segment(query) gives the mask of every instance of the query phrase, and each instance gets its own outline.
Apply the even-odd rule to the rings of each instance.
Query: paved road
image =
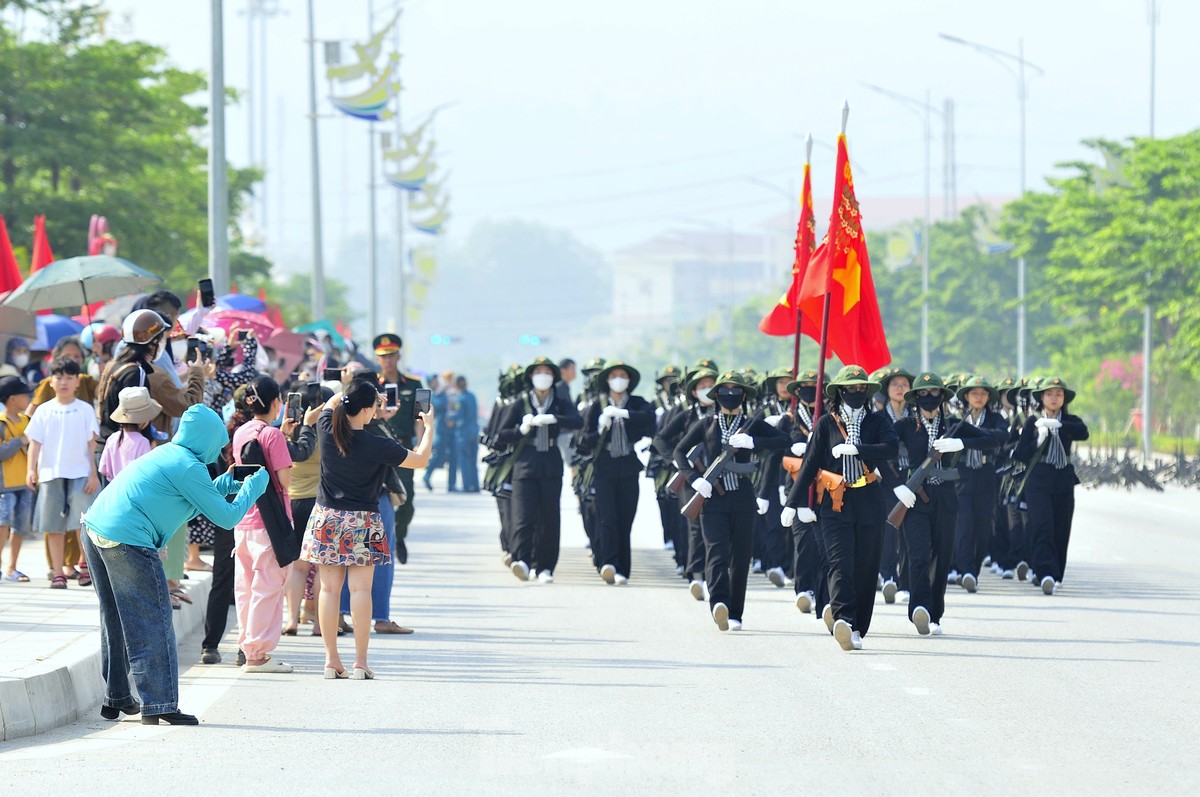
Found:
[[[472,788],[498,794],[565,792],[693,793],[716,786],[741,794],[902,792],[1079,794],[1084,793],[1198,793],[1200,753],[1195,731],[1200,670],[1200,493],[1080,491],[1075,543],[1064,589],[1056,596],[986,576],[976,596],[952,589],[942,638],[918,638],[904,619],[904,606],[880,606],[863,653],[844,654],[815,619],[797,613],[787,594],[754,577],[742,634],[721,634],[675,576],[647,502],[639,516],[634,578],[623,588],[605,586],[593,573],[582,547],[566,547],[555,585],[520,584],[499,565],[491,498],[421,494],[410,565],[397,571],[397,620],[419,629],[411,638],[373,638],[374,682],[322,681],[319,639],[286,637],[279,655],[298,666],[291,676],[244,675],[231,666],[186,669],[182,708],[202,715],[201,728],[155,728],[90,720],[0,747],[0,778],[15,794],[50,785],[98,794],[191,787],[206,793],[315,793],[314,785],[342,793],[390,786],[406,794]],[[183,640],[181,660],[194,661],[199,639]],[[568,543],[583,539],[571,515]]]

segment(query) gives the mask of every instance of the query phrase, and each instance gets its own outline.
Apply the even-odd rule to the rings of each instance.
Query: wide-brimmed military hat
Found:
[[[1003,396],[1011,405],[1016,405],[1017,396],[1016,394],[1020,387],[1020,381],[1014,377],[1005,377],[995,381],[994,386],[999,394]]]
[[[524,380],[528,383],[532,384],[531,380],[534,369],[539,366],[547,366],[552,370],[554,381],[557,382],[561,380],[561,371],[558,365],[548,357],[541,355],[524,368]]]
[[[733,371],[722,374],[716,378],[715,383],[708,393],[708,397],[716,402],[718,389],[723,386],[741,388],[744,392],[747,400],[752,399],[757,395],[757,388],[742,374]]]
[[[967,399],[967,395],[972,389],[979,388],[983,388],[987,390],[989,394],[989,403],[997,401],[999,397],[999,392],[995,385],[981,375],[973,375],[965,379],[959,387],[956,393],[957,397],[960,402],[966,403]]]
[[[878,384],[872,380],[866,371],[861,366],[853,365],[845,365],[834,378],[825,385],[824,391],[826,398],[833,400],[836,396],[838,388],[859,385],[866,385],[868,389],[877,388]]]
[[[948,373],[943,378],[943,386],[953,394],[971,374],[953,373]]]
[[[715,361],[710,358],[701,358],[694,364],[690,370],[694,370],[705,369],[715,371],[719,373],[719,369]]]
[[[784,366],[768,371],[762,378],[761,382],[764,395],[774,395],[776,382],[781,379],[791,381],[793,374],[790,366]]]
[[[626,392],[631,393],[637,386],[640,381],[640,372],[630,365],[618,360],[608,362],[603,370],[596,374],[596,383],[600,390],[607,391],[607,383],[610,373],[617,369],[625,370],[629,375],[630,383]]]
[[[662,370],[657,373],[655,382],[661,382],[665,379],[669,379],[672,381],[681,381],[683,377],[682,369],[678,366],[673,364],[667,364]]]
[[[890,380],[899,377],[903,377],[907,379],[911,385],[916,376],[900,367],[893,366],[879,369],[871,374],[870,378],[878,384],[881,391],[887,392]]]
[[[692,371],[686,384],[684,391],[686,395],[691,396],[692,392],[700,381],[706,378],[710,378],[715,381],[719,376],[717,372],[710,369],[697,369]]]
[[[797,376],[797,378],[789,382],[787,386],[787,390],[790,394],[798,396],[798,390],[802,384],[809,383],[815,383],[819,377],[818,371],[812,369],[800,372]]]
[[[589,360],[585,363],[581,370],[585,375],[589,375],[602,371],[607,362],[605,358],[601,357],[597,357]]]
[[[1031,394],[1040,401],[1041,395],[1047,390],[1053,388],[1060,388],[1064,391],[1065,403],[1070,403],[1076,397],[1076,392],[1068,386],[1067,382],[1061,377],[1057,376],[1053,376],[1042,379],[1038,385],[1032,389]]]
[[[955,393],[948,387],[942,377],[935,373],[929,372],[924,372],[917,375],[912,382],[912,388],[906,392],[904,397],[905,401],[910,403],[915,402],[916,396],[919,391],[936,388],[941,391],[943,400],[951,398]]]

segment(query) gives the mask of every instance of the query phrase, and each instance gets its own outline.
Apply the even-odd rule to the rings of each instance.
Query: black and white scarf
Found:
[[[626,456],[632,452],[625,425],[625,419],[618,417],[612,417],[611,422],[608,451],[611,457],[618,458]],[[618,402],[614,401],[610,395],[606,397],[609,405],[624,409],[629,399],[628,393]]]
[[[722,448],[728,446],[730,438],[737,432],[741,425],[744,415],[740,413],[735,415],[729,415],[725,413],[719,413],[717,417],[720,431]],[[721,476],[722,484],[726,491],[736,490],[739,486],[738,475],[727,470]]]
[[[966,459],[965,464],[968,469],[977,470],[981,469],[983,465],[982,452],[977,449],[969,449],[966,453]],[[970,424],[976,428],[981,428],[986,417],[987,409],[979,412],[978,419],[969,410],[965,417]]]
[[[839,415],[845,427],[846,433],[846,442],[857,447],[861,444],[861,424],[866,415],[866,408],[862,407],[856,410],[851,410],[842,404],[839,408]],[[848,484],[853,484],[863,477],[864,469],[861,461],[858,456],[847,455],[842,457],[842,474]]]
[[[934,450],[933,443],[938,438],[941,424],[941,415],[936,416],[932,421],[922,414],[919,417],[927,433],[928,439],[928,452],[933,454]],[[931,474],[927,480],[932,484],[941,484],[942,480]],[[935,462],[933,470],[941,470],[940,459]]]
[[[802,426],[810,433],[813,427],[813,420],[811,412],[807,406],[801,402],[797,402],[797,419]]]
[[[535,443],[536,452],[547,452],[550,448],[550,425],[536,426]],[[543,404],[538,404],[535,392],[531,390],[528,394],[530,404],[534,411],[535,415],[547,414],[553,402],[554,396],[554,392],[550,390]]]
[[[899,469],[906,469],[910,466],[910,462],[907,449],[904,443],[900,441],[898,449],[898,454],[896,464]],[[886,409],[889,418],[894,424],[898,419],[909,417],[909,413],[907,404],[898,417],[890,401],[886,404]]]
[[[1060,470],[1065,468],[1071,463],[1066,452],[1059,433],[1061,428],[1054,428],[1049,430],[1048,443],[1044,459],[1049,464],[1055,468]],[[1051,417],[1044,414],[1043,417]],[[1059,419],[1061,423],[1061,413]]]

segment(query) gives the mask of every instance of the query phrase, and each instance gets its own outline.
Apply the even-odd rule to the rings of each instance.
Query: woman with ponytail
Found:
[[[234,593],[239,622],[239,648],[246,656],[245,672],[288,673],[293,670],[290,665],[269,656],[278,644],[282,630],[282,606],[290,565],[281,565],[257,503],[234,528]],[[287,497],[293,463],[284,434],[272,425],[278,416],[282,405],[279,386],[269,377],[261,376],[241,387],[234,394],[235,412],[229,423],[234,464],[243,465],[244,450],[251,441],[258,441],[270,480],[269,490],[275,490],[290,521],[290,503]]]
[[[414,451],[393,440],[364,430],[381,405],[382,397],[374,380],[354,378],[342,393],[328,400],[317,421],[321,461],[317,498],[306,529],[300,560],[318,565],[320,582],[319,619],[326,654],[325,679],[348,678],[365,681],[375,676],[366,664],[372,615],[371,590],[375,565],[387,564],[391,556],[379,508],[379,499],[388,467],[418,468],[428,464],[433,444],[434,410],[417,415],[423,423],[423,435]],[[349,581],[351,615],[355,640],[355,657],[352,677],[341,663],[336,634],[342,585]]]

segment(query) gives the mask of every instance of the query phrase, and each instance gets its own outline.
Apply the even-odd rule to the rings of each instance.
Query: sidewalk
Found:
[[[51,590],[45,575],[31,575],[30,583],[0,582],[0,741],[36,734],[73,722],[102,701],[104,689],[99,644],[99,616],[97,599],[91,587],[80,587],[72,580],[67,590]],[[172,612],[177,639],[201,625],[212,576],[208,573],[190,572],[188,581],[183,582],[192,604],[183,603],[180,611]],[[36,566],[26,566],[26,570],[41,571],[40,561]]]

